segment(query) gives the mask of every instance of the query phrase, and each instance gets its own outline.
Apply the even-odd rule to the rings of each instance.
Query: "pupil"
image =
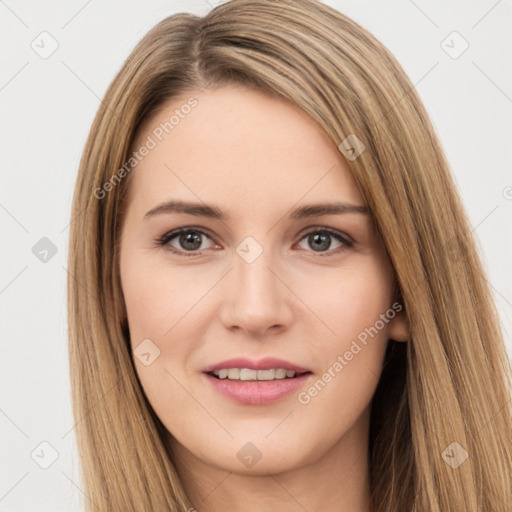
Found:
[[[312,246],[314,250],[320,249],[321,250],[327,249],[329,248],[331,244],[330,239],[330,235],[322,234],[314,234],[309,236],[309,241],[312,242]]]
[[[196,250],[200,247],[201,243],[200,234],[195,232],[189,232],[181,235],[180,240],[181,245],[186,249],[191,250]],[[187,244],[193,245],[191,246]]]

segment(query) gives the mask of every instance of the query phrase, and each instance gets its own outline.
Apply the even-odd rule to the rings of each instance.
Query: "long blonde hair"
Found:
[[[339,12],[314,0],[231,0],[202,17],[180,12],[161,21],[137,44],[108,89],[94,121],[82,157],[75,188],[70,231],[68,297],[70,363],[76,436],[82,468],[87,510],[132,511],[186,511],[190,506],[164,438],[165,429],[140,388],[131,355],[125,307],[119,279],[119,239],[131,177],[129,172],[106,191],[103,187],[129,159],[142,124],[165,102],[181,93],[238,82],[290,101],[314,118],[337,146],[352,133],[367,146],[361,157],[346,160],[369,208],[393,266],[399,294],[410,325],[411,337],[405,344],[390,341],[381,378],[372,402],[369,451],[372,509],[381,512],[512,511],[512,450],[511,371],[497,314],[464,210],[451,177],[449,167],[427,114],[413,86],[393,56],[371,34]],[[459,465],[447,463],[456,458],[467,452],[468,458]]]

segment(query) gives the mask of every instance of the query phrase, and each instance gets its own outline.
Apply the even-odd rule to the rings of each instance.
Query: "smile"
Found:
[[[212,374],[220,379],[224,379],[246,381],[263,381],[280,380],[288,378],[294,378],[298,372],[281,368],[272,369],[258,370],[243,368],[224,368],[226,369],[215,370],[210,373]]]
[[[226,377],[221,378],[214,373],[221,373],[222,369],[203,374],[207,381],[217,393],[240,404],[253,405],[263,405],[273,403],[291,395],[295,395],[309,380],[313,376],[312,372],[307,372],[299,374],[289,370],[290,377],[286,377],[286,369],[285,372],[285,377],[276,377],[275,373],[282,375],[281,369],[259,370],[254,370],[243,368],[230,368],[224,370],[223,375],[228,372]],[[262,376],[268,378],[260,380],[258,378],[258,372],[263,372]],[[238,378],[229,378],[230,371],[236,376],[238,371]]]

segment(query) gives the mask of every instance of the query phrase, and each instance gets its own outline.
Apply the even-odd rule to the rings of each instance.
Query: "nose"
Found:
[[[287,286],[285,277],[272,257],[270,250],[265,250],[252,262],[247,261],[236,252],[233,257],[233,268],[226,277],[222,294],[223,299],[220,314],[221,321],[226,328],[232,331],[245,332],[247,336],[259,338],[272,333],[276,334],[287,328],[292,320],[293,314],[290,300],[293,300],[293,294]]]

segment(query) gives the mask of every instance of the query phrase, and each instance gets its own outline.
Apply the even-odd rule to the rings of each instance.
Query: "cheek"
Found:
[[[132,339],[132,344],[141,337],[153,337],[161,342],[170,337],[185,324],[181,319],[187,319],[187,312],[197,304],[208,288],[196,275],[179,268],[172,270],[163,262],[152,262],[147,258],[142,257],[138,258],[125,259],[121,267],[122,287],[125,300]]]
[[[305,285],[310,292],[306,295],[306,288],[301,291],[301,296],[307,297],[308,303],[323,323],[323,329],[322,336],[318,339],[331,340],[338,340],[338,348],[343,348],[344,344],[355,338],[362,332],[374,325],[379,319],[391,306],[391,296],[392,279],[390,278],[389,267],[379,259],[372,257],[366,257],[354,264],[338,269],[333,277],[327,275],[321,279],[316,278],[312,287],[310,278]],[[387,323],[383,326],[379,324],[384,338],[387,331]]]
[[[204,324],[197,319],[206,317],[206,300],[202,300],[214,282],[211,272],[202,274],[191,267],[173,267],[163,258],[153,258],[141,250],[138,256],[135,251],[121,260],[121,275],[122,287],[126,305],[130,335],[130,341],[136,370],[143,388],[156,413],[162,418],[170,416],[166,408],[172,403],[173,407],[186,407],[189,397],[179,383],[187,382],[187,389],[194,393],[196,384],[193,378],[195,357],[201,346]],[[148,366],[136,355],[149,352],[152,362]]]
[[[332,415],[337,421],[352,408],[367,404],[375,390],[381,370],[388,339],[388,323],[394,316],[394,312],[391,308],[391,292],[392,280],[386,266],[379,260],[369,258],[363,264],[349,268],[340,269],[335,280],[330,280],[327,288],[324,282],[317,282],[309,296],[311,308],[317,313],[321,320],[322,334],[318,330],[314,343],[315,347],[314,354],[319,366],[318,379],[312,388],[305,389],[300,403],[310,404],[310,410],[320,410],[329,403],[341,403],[340,408],[329,410],[321,414]]]
[[[130,335],[130,340],[135,366],[142,388],[157,416],[163,419],[175,417],[175,410],[186,410],[190,405],[190,399],[180,383],[188,380],[190,376],[187,372],[187,363],[197,349],[200,338],[195,330],[191,328],[193,316],[196,311],[193,307],[207,290],[207,286],[202,286],[190,273],[178,268],[173,271],[164,263],[151,261],[149,257],[142,254],[138,257],[132,255],[121,260],[121,274],[122,288],[126,305]],[[148,365],[137,355],[150,352]],[[194,388],[187,385],[188,390],[195,393]]]

